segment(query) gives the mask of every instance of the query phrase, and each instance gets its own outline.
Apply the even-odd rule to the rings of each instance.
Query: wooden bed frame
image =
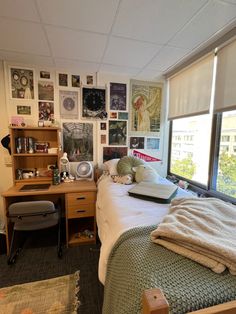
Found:
[[[169,305],[161,289],[157,288],[153,288],[144,291],[142,299],[143,307],[143,309],[142,314],[169,314]],[[193,314],[235,314],[236,312],[236,300],[214,306],[199,310],[190,313]]]

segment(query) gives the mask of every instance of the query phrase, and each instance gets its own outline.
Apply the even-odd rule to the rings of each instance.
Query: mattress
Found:
[[[126,231],[139,226],[147,226],[160,223],[165,215],[167,215],[170,204],[163,204],[139,199],[129,196],[128,191],[135,185],[125,185],[114,183],[110,176],[102,176],[99,181],[98,186],[98,190],[96,206],[96,217],[98,229],[98,233],[101,243],[101,248],[99,262],[99,271],[98,275],[101,283],[105,284],[106,271],[108,258],[112,248],[120,236]],[[190,193],[178,188],[176,197],[190,196]],[[165,184],[173,184],[164,178],[160,178],[158,183]]]

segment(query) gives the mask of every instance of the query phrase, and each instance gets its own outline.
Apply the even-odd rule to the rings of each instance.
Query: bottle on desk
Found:
[[[54,169],[53,168],[52,183],[53,185],[57,185],[60,184],[60,175],[57,163],[56,162]]]

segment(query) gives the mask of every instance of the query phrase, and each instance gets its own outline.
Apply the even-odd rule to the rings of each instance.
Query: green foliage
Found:
[[[172,163],[171,168],[171,172],[175,174],[183,177],[187,179],[192,179],[193,176],[196,170],[196,166],[193,162],[190,156],[186,158],[180,160],[176,160],[173,162]]]
[[[236,156],[234,156],[224,152],[220,154],[219,163],[219,167],[217,181],[217,190],[223,193],[233,197],[236,197]]]

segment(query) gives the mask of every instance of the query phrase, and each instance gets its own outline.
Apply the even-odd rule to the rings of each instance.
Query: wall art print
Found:
[[[110,160],[110,159],[121,158],[128,155],[127,154],[128,148],[126,147],[103,147],[103,162]]]
[[[130,149],[144,149],[144,145],[145,139],[144,137],[130,137]]]
[[[34,99],[34,74],[33,70],[27,69],[14,68],[10,68],[10,77],[11,83],[10,81],[11,91],[11,97],[13,98],[26,99]]]
[[[120,83],[110,83],[110,110],[126,110],[126,84]]]
[[[40,71],[40,78],[45,79],[50,79],[50,72],[46,71]]]
[[[72,87],[80,87],[80,75],[72,75],[71,77],[71,81]]]
[[[83,161],[93,161],[93,123],[63,123],[63,149],[67,154],[68,159],[72,162]]]
[[[160,132],[160,119],[162,96],[162,84],[157,84],[150,82],[135,81],[131,80],[131,98],[130,96],[131,102],[130,106],[131,116],[131,131],[146,132]]]
[[[39,102],[38,104],[39,116],[39,120],[50,121],[52,121],[54,118],[54,103],[52,102]]]
[[[117,120],[115,121],[109,121],[109,145],[126,145],[127,131],[127,121],[121,121]]]
[[[106,109],[106,89],[104,88],[91,88],[83,87],[82,90],[82,117],[85,118],[97,118],[102,119],[106,117],[107,116]]]
[[[27,106],[25,105],[26,106],[17,105],[17,114],[22,115],[31,115],[31,106]]]
[[[60,111],[61,118],[69,118],[73,119],[78,118],[78,92],[76,91],[68,91],[60,90],[59,93]]]
[[[118,112],[118,119],[121,120],[128,120],[128,112]]]
[[[38,81],[38,99],[40,100],[44,100],[53,101],[54,99],[54,87],[53,82],[43,81]]]
[[[160,139],[155,137],[147,137],[146,140],[146,149],[152,149],[159,150],[160,148]]]
[[[58,76],[58,85],[61,86],[68,86],[68,74],[63,73],[59,73]]]

